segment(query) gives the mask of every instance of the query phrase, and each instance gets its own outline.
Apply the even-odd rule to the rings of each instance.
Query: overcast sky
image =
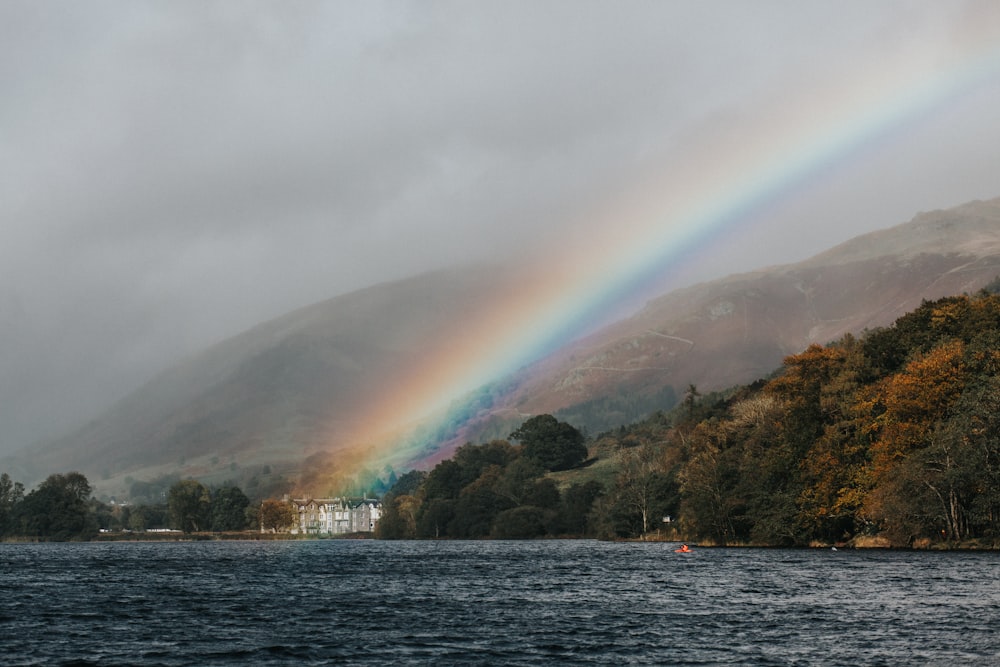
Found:
[[[795,98],[797,89],[857,77],[884,58],[945,58],[970,25],[998,24],[996,2],[712,2],[536,0],[525,2],[188,2],[3,0],[0,11],[0,452],[50,436],[90,417],[179,358],[286,311],[372,284],[454,264],[516,256],[521,247],[545,248],[574,231],[589,207],[626,196],[630,186],[666,164],[684,165],[686,138],[718,132],[738,137],[742,123]],[[763,265],[796,261],[862,232],[905,222],[917,212],[1000,195],[1000,85],[994,80],[918,115],[876,143],[832,165],[758,211],[752,239],[737,235],[674,274],[675,286]]]

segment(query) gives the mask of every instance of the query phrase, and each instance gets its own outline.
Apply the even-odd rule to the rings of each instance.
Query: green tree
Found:
[[[77,471],[64,474],[52,474],[17,505],[14,520],[15,524],[14,532],[23,535],[58,540],[88,539],[98,531],[90,503],[91,487],[86,477]]]
[[[495,440],[483,445],[467,444],[457,449],[452,459],[459,468],[460,483],[462,487],[472,483],[482,475],[484,471],[493,466],[505,467],[518,458],[520,451],[505,440]]]
[[[126,525],[128,529],[137,532],[143,532],[147,527],[147,521],[146,506],[137,506],[130,509],[128,516]]]
[[[568,469],[577,466],[586,459],[588,452],[584,442],[584,436],[580,431],[568,423],[559,421],[551,415],[543,414],[529,419],[508,436],[520,442],[523,447],[523,455],[537,460],[547,470],[555,471]]]
[[[456,499],[465,485],[462,468],[455,461],[448,459],[439,463],[430,471],[423,485],[425,497],[428,501],[432,499]]]
[[[785,358],[781,374],[765,386],[764,395],[775,399],[775,407],[764,413],[766,417],[743,428],[734,428],[728,437],[741,458],[739,462],[740,476],[737,495],[746,502],[744,526],[737,526],[740,535],[757,543],[789,546],[807,542],[800,504],[809,492],[809,480],[803,469],[803,463],[822,440],[826,425],[838,417],[842,408],[830,391],[843,372],[846,349],[841,346],[825,347],[813,344],[801,353]]]
[[[533,506],[543,509],[558,509],[561,498],[561,495],[555,480],[548,478],[537,479],[528,489],[523,499],[522,505]]]
[[[183,480],[171,486],[168,496],[168,510],[171,526],[184,532],[189,533],[204,530],[210,525],[211,509],[211,499],[209,491],[204,485],[195,480]]]
[[[448,536],[448,527],[454,518],[456,502],[452,499],[442,498],[432,498],[422,505],[417,518],[417,538],[439,538]]]
[[[501,511],[511,508],[513,504],[509,499],[497,493],[495,489],[502,471],[501,467],[493,464],[480,477],[463,489],[455,506],[455,515],[448,528],[449,535],[453,537],[468,538],[479,538],[489,536],[494,519]]]
[[[244,530],[247,526],[246,510],[250,503],[248,498],[238,486],[227,486],[216,491],[211,497],[211,531],[233,531]]]
[[[413,495],[421,488],[428,476],[427,472],[419,470],[412,470],[399,477],[397,481],[390,487],[389,493],[399,496],[404,495]]]
[[[0,537],[10,532],[12,519],[18,504],[24,499],[24,486],[19,482],[13,482],[6,472],[0,475]]]
[[[491,531],[490,536],[496,539],[529,539],[543,536],[546,532],[544,521],[544,511],[536,506],[521,506],[500,512],[496,517]]]
[[[562,531],[570,535],[583,536],[591,534],[589,523],[589,517],[595,502],[603,493],[603,486],[594,479],[584,483],[573,484],[562,494],[560,511]]]
[[[536,482],[545,472],[541,465],[536,459],[527,457],[519,457],[504,468],[494,488],[496,492],[508,499],[516,505],[527,504],[533,504],[527,502],[527,496],[532,493]]]

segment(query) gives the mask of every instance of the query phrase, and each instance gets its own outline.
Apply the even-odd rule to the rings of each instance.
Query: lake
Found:
[[[1000,554],[993,552],[941,552],[726,549],[695,548],[690,554],[674,553],[674,544],[574,541],[395,542],[330,540],[320,541],[35,544],[0,544],[0,665],[384,665],[389,664],[502,665],[989,665],[1000,664]]]

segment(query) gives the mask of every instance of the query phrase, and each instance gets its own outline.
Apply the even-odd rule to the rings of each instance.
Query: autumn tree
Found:
[[[261,528],[263,530],[273,532],[282,532],[287,530],[295,524],[298,517],[296,512],[290,502],[271,499],[267,499],[262,502],[259,515]]]
[[[697,425],[687,438],[690,455],[677,476],[682,494],[681,513],[684,529],[695,535],[725,544],[736,540],[741,536],[736,527],[745,510],[745,500],[735,493],[740,474],[738,459],[728,445],[725,432],[718,427],[718,423],[704,422]]]
[[[865,415],[858,407],[857,397],[868,374],[868,362],[859,341],[848,335],[838,345],[840,352],[837,370],[832,371],[820,390],[820,408],[823,418],[822,431],[807,451],[800,465],[801,487],[798,497],[798,523],[809,538],[830,542],[848,539],[859,529],[858,516],[865,495],[870,487],[868,471],[869,439],[865,433]]]
[[[730,438],[739,442],[742,453],[740,491],[747,504],[745,516],[750,540],[756,543],[790,545],[804,543],[809,538],[802,521],[802,500],[811,498],[807,489],[809,482],[803,470],[803,463],[821,440],[828,424],[839,419],[845,398],[830,388],[842,385],[846,355],[853,344],[853,338],[828,347],[811,345],[802,353],[786,357],[780,374],[763,387],[762,394],[752,400],[759,402],[765,396],[774,400],[771,406],[753,409],[753,420],[736,416]]]
[[[912,533],[926,530],[926,522],[919,518],[927,512],[924,494],[918,491],[927,491],[926,475],[932,469],[920,463],[928,454],[924,449],[933,444],[938,448],[953,440],[935,428],[951,416],[953,406],[962,394],[965,382],[963,360],[964,344],[953,339],[911,360],[901,371],[890,376],[871,388],[862,400],[872,417],[869,426],[873,441],[871,447],[871,472],[873,488],[865,500],[865,513],[889,531],[895,541],[908,540]]]
[[[997,376],[1000,369],[1000,335],[994,330],[973,338],[965,349],[960,363],[952,359],[949,366],[965,371],[961,380],[952,379],[950,374],[942,373],[938,380],[946,387],[938,387],[933,396],[944,404],[937,406],[937,418],[930,424],[922,441],[900,462],[899,467],[885,485],[891,489],[905,484],[905,493],[900,493],[893,506],[903,511],[889,516],[897,523],[903,523],[910,534],[935,534],[956,541],[995,531],[1000,491],[1000,439],[1000,381]],[[948,399],[957,391],[956,385],[961,385],[961,395],[952,401]]]

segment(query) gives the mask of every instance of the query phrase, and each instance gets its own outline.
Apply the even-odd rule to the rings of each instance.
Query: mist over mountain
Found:
[[[510,285],[503,267],[476,266],[421,275],[411,279],[378,285],[304,308],[258,326],[179,363],[77,431],[41,447],[33,447],[4,462],[13,477],[30,482],[54,471],[81,470],[105,491],[125,493],[128,479],[147,479],[170,473],[222,481],[251,468],[267,466],[297,479],[309,458],[353,445],[343,438],[360,427],[366,411],[434,350],[445,350],[462,337],[464,323],[483,316]],[[436,441],[424,463],[448,455],[456,444],[504,435],[527,416],[551,411],[593,432],[643,415],[629,414],[667,407],[693,383],[701,392],[751,381],[772,372],[785,356],[849,333],[884,325],[928,299],[980,289],[1000,273],[1000,198],[918,215],[911,222],[856,238],[800,263],[766,268],[676,290],[651,301],[638,313],[563,348],[503,381],[491,400]]]
[[[248,466],[268,466],[295,476],[299,465],[308,455],[343,446],[342,434],[355,431],[366,407],[418,363],[421,354],[445,344],[461,331],[454,326],[464,317],[475,317],[504,282],[498,267],[479,266],[427,273],[408,280],[378,285],[309,306],[262,324],[176,364],[82,428],[44,446],[30,448],[7,462],[17,478],[34,479],[56,470],[81,470],[107,486],[120,485],[124,476],[139,479],[170,473],[223,478]]]

